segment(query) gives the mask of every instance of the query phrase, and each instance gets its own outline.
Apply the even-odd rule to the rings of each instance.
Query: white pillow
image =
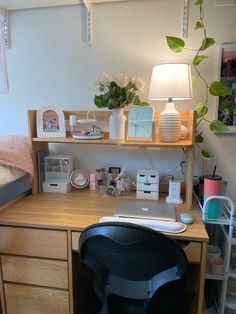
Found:
[[[11,182],[12,182],[22,176],[25,175],[25,172],[19,169],[11,167],[3,166],[0,165],[0,187],[1,187]]]

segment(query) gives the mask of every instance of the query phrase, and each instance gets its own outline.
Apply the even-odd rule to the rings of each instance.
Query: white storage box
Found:
[[[138,171],[137,176],[136,198],[145,199],[158,200],[159,196],[159,171],[157,170],[150,170],[142,169]]]
[[[158,170],[154,170],[140,169],[137,174],[137,182],[140,183],[159,183],[159,172]]]
[[[73,160],[72,156],[64,155],[47,155],[49,156],[45,156],[44,160],[45,166],[45,180],[42,185],[42,192],[68,193],[69,192],[71,188],[70,181],[70,175],[73,169]]]
[[[70,182],[66,179],[55,178],[53,179],[49,179],[44,181],[43,184],[42,189],[43,187],[43,192],[47,192],[62,193],[68,193],[70,190]]]
[[[157,184],[158,183],[159,185],[159,173],[155,174],[151,173],[152,174],[148,174],[148,181],[146,182],[151,183],[156,183]]]
[[[149,191],[158,192],[159,189],[159,185],[154,183],[137,183],[137,190],[142,191]]]
[[[158,200],[159,196],[157,192],[149,191],[139,191],[137,190],[136,196],[138,197],[136,198],[143,199]]]

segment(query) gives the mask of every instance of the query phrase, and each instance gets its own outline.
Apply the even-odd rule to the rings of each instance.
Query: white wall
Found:
[[[83,6],[73,6],[14,11],[10,12],[10,25],[11,47],[7,52],[7,59],[10,90],[8,95],[0,94],[0,135],[7,134],[27,134],[27,119],[26,110],[32,108],[38,108],[45,104],[58,104],[64,109],[80,110],[85,109],[96,109],[93,103],[93,98],[96,92],[95,80],[100,72],[108,72],[114,74],[123,72],[129,76],[138,75],[146,81],[147,85],[145,93],[140,96],[148,102],[148,95],[152,66],[162,62],[191,62],[191,53],[174,54],[168,48],[165,41],[165,35],[181,36],[182,0],[137,0],[124,2],[97,4],[93,4],[93,46],[88,46],[85,42],[85,14]],[[164,173],[181,160],[182,152],[178,151],[167,152],[159,150],[127,149],[83,146],[77,147],[69,145],[55,149],[61,152],[72,152],[77,155],[76,162],[76,167],[88,168],[109,165],[123,165],[126,160],[129,164],[132,175],[140,167],[156,167]],[[236,194],[233,188],[236,184],[236,179],[233,161],[236,150],[236,135],[225,135],[217,136],[206,129],[206,143],[214,151],[219,171],[229,183],[229,195],[236,199]],[[205,12],[208,35],[216,38],[218,42],[236,42],[236,7],[213,7],[213,0],[205,0]],[[194,1],[190,1],[189,38],[187,43],[188,47],[199,47],[200,31],[193,30],[198,16],[198,9],[193,5]],[[218,46],[210,49],[211,59],[202,66],[202,72],[211,80],[216,79]],[[194,109],[195,105],[201,98],[203,92],[201,84],[197,84],[192,101],[180,102],[176,103],[177,108],[184,110]],[[211,98],[210,102],[211,108],[209,115],[210,119],[214,118],[215,110],[215,99]],[[158,109],[164,108],[164,102],[152,103]],[[181,173],[178,167],[176,173]]]

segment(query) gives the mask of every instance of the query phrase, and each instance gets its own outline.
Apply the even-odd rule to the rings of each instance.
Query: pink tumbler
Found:
[[[204,201],[209,197],[215,195],[221,195],[222,177],[218,175],[209,175],[204,177]],[[206,218],[209,219],[217,219],[219,215],[219,210],[221,206],[220,202],[217,200],[210,200],[206,206]]]

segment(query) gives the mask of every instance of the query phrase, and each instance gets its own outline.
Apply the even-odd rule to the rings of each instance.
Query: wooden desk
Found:
[[[73,267],[73,251],[78,250],[78,239],[81,231],[90,224],[97,223],[102,216],[112,215],[120,198],[113,198],[102,196],[87,190],[82,190],[64,194],[42,193],[29,196],[10,206],[2,209],[0,213],[0,230],[1,234],[0,241],[1,266],[0,279],[0,290],[3,314],[58,314],[75,314],[74,305],[74,286],[73,281],[75,274]],[[194,294],[196,303],[193,307],[193,313],[201,314],[203,299],[206,249],[208,236],[197,211],[192,209],[191,213],[194,217],[194,223],[188,227],[184,233],[167,235],[176,239],[185,245],[186,252],[189,262],[195,269],[197,280],[192,286],[190,292]],[[178,205],[177,212],[178,217],[182,207]],[[134,199],[134,196],[127,196],[126,199]]]

